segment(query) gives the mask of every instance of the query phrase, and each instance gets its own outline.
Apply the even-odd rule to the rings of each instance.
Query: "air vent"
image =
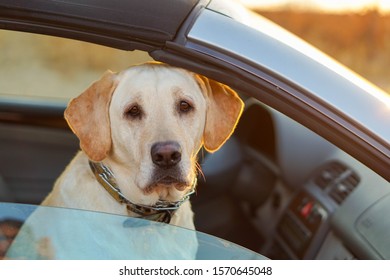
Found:
[[[329,186],[333,184],[335,180],[341,176],[347,169],[347,167],[338,162],[330,162],[322,169],[316,177],[314,181],[318,187],[319,186],[321,189],[325,189]]]
[[[356,188],[360,181],[359,176],[353,171],[344,165],[338,162],[330,162],[323,168],[321,170],[315,178],[314,180],[315,184],[329,194],[329,195],[336,203],[341,204],[352,191]]]
[[[335,184],[331,189],[329,193],[330,196],[339,204],[341,204],[346,198],[356,187],[360,181],[360,179],[357,174],[350,170],[348,170],[342,177],[340,181]]]

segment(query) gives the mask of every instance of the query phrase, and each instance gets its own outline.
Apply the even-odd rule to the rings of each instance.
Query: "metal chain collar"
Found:
[[[152,206],[139,204],[136,204],[127,199],[121,192],[118,186],[114,175],[110,169],[101,162],[95,162],[89,161],[89,165],[97,180],[109,193],[115,200],[122,204],[126,204],[127,210],[131,212],[135,213],[145,219],[159,222],[170,223],[171,219],[174,214],[183,203],[189,200],[190,196],[195,193],[195,189],[197,181],[195,178],[191,189],[181,200],[173,202],[163,200],[159,200],[156,204]]]

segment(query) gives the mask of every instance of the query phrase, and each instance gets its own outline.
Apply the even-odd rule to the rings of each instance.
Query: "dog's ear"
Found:
[[[80,147],[92,161],[102,161],[107,155],[111,148],[111,134],[109,114],[109,108],[112,96],[117,84],[116,75],[110,71],[106,71],[103,76],[99,80],[95,82],[81,94],[76,98],[71,100],[65,112],[65,118],[73,132],[77,135],[80,141]]]
[[[243,111],[244,104],[236,92],[229,87],[225,85],[197,74],[198,83],[205,94],[207,102],[207,109],[206,122],[203,137],[203,144],[206,150],[210,152],[213,152],[217,150],[223,145],[233,132]]]

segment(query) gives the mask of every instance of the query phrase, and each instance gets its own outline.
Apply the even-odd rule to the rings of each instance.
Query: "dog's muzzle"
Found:
[[[126,205],[128,211],[136,214],[145,219],[159,222],[170,223],[171,219],[174,214],[184,202],[188,201],[190,197],[195,191],[197,181],[195,177],[195,179],[190,190],[181,200],[172,202],[163,200],[159,200],[156,204],[152,206],[133,203],[123,195],[118,186],[115,177],[110,169],[101,162],[96,162],[88,161],[91,169],[100,185],[104,187],[113,198],[120,203]]]

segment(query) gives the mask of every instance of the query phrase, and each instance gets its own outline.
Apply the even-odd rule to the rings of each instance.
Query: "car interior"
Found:
[[[389,233],[390,224],[383,223],[381,217],[390,210],[390,183],[355,159],[313,132],[288,117],[250,97],[250,93],[239,92],[246,103],[245,110],[233,136],[217,153],[210,154],[202,150],[198,157],[203,172],[199,176],[196,194],[191,199],[195,216],[196,230],[226,239],[262,254],[271,259],[390,259],[390,244],[385,233]],[[0,201],[33,204],[39,204],[52,188],[54,182],[79,149],[79,142],[62,117],[67,102],[30,98],[19,98],[3,95],[0,100]]]
[[[306,128],[278,112],[252,99],[248,99],[242,118],[232,139],[214,155],[205,155],[203,161],[204,180],[199,180],[198,193],[193,202],[196,215],[197,229],[228,239],[258,252],[272,259],[351,259],[386,258],[387,250],[385,238],[377,227],[384,228],[373,211],[386,211],[385,200],[389,193],[389,183],[344,152]],[[203,220],[204,215],[209,219]]]

